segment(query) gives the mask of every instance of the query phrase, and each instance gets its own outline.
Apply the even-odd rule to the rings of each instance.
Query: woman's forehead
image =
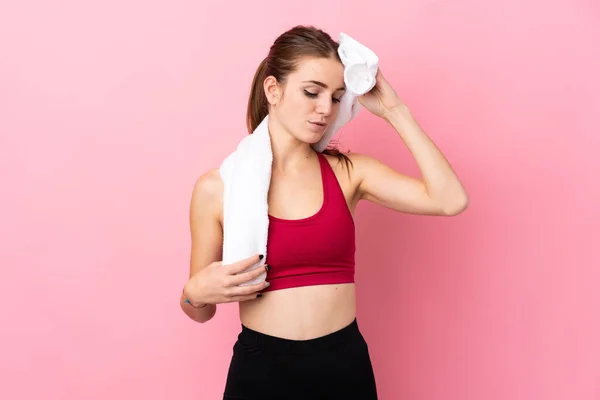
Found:
[[[307,58],[300,61],[294,75],[294,79],[297,83],[306,82],[319,82],[324,84],[328,89],[337,90],[344,87],[344,71],[343,64],[337,60],[326,58]]]

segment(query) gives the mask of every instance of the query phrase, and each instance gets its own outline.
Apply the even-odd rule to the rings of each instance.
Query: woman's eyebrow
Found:
[[[325,83],[318,81],[312,80],[308,80],[310,81],[305,81],[301,83],[312,83],[322,87],[326,89],[328,89],[328,87]],[[345,87],[340,87],[335,91],[344,90],[345,90]]]

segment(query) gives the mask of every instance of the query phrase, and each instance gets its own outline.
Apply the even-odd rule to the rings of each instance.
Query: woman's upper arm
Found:
[[[351,154],[350,157],[354,165],[353,179],[358,191],[358,197],[397,211],[413,214],[432,215],[444,215],[444,209],[429,197],[423,181],[400,173],[376,159],[366,155],[358,154]]]
[[[194,186],[191,199],[189,217],[191,240],[190,271],[190,277],[204,267],[215,261],[221,261],[222,257],[222,246],[223,236],[221,220],[222,208],[223,186],[218,169],[214,169],[207,172],[198,179]]]

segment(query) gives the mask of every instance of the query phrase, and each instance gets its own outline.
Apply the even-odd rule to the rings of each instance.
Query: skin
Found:
[[[356,314],[355,284],[319,285],[286,289],[259,294],[267,283],[242,287],[236,286],[261,274],[265,269],[259,268],[249,272],[241,272],[259,260],[258,255],[227,266],[221,265],[223,184],[216,168],[198,178],[193,191],[190,208],[190,222],[192,241],[190,275],[180,299],[181,308],[193,320],[203,323],[214,317],[218,303],[239,302],[241,322],[250,328],[270,335],[299,340],[314,338],[336,331],[351,323]],[[269,130],[272,138],[273,159],[272,178],[268,201],[270,215],[286,219],[298,219],[313,215],[321,206],[323,199],[319,162],[310,145],[319,141],[325,131],[310,122],[331,123],[337,115],[340,97],[344,95],[343,65],[335,59],[308,58],[301,61],[296,71],[282,83],[271,77],[265,78],[264,87],[270,106]],[[407,176],[369,156],[356,153],[348,154],[354,165],[349,170],[333,156],[326,156],[339,182],[352,215],[359,201],[366,200],[398,212],[422,215],[455,216],[467,209],[468,199],[465,189],[443,155],[411,115],[408,108],[379,71],[375,88],[358,99],[365,109],[386,121],[413,154],[421,172],[421,179]],[[192,304],[185,303],[186,297]]]

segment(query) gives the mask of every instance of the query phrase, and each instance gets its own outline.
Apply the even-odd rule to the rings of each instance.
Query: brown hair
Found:
[[[319,57],[336,59],[341,62],[337,51],[339,44],[331,38],[329,34],[312,26],[296,26],[280,35],[273,43],[267,56],[258,66],[253,79],[247,107],[247,124],[248,132],[252,133],[269,112],[267,99],[264,92],[263,83],[268,76],[273,76],[279,83],[284,83],[288,75],[296,69],[299,61],[304,57]],[[321,152],[328,155],[336,156],[340,161],[344,161],[346,165],[351,164],[350,159],[336,148],[329,147]]]

